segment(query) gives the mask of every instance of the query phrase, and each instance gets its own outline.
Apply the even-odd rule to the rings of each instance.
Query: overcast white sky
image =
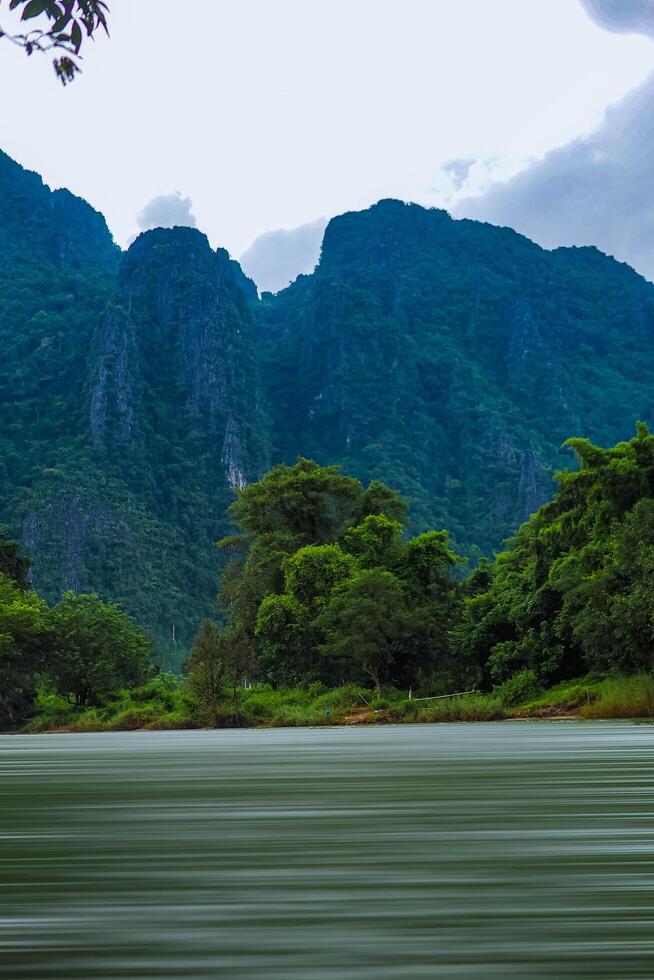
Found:
[[[260,233],[365,206],[381,197],[394,196],[430,204],[447,204],[453,187],[440,169],[449,159],[477,159],[473,176],[481,186],[489,173],[500,177],[598,125],[605,107],[642,81],[654,66],[652,40],[643,36],[607,33],[590,20],[577,0],[184,0],[110,0],[112,37],[87,48],[83,75],[64,90],[54,78],[48,58],[31,58],[0,40],[0,147],[25,166],[38,171],[51,186],[66,186],[104,213],[117,241],[123,246],[137,231],[137,215],[154,196],[177,191],[191,199],[198,227],[237,256]]]

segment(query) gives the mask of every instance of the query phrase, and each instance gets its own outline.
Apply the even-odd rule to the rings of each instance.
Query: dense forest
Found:
[[[146,232],[123,254],[113,243],[102,216],[66,190],[50,191],[39,178],[0,153],[0,343],[0,518],[32,562],[31,583],[50,605],[69,589],[118,603],[153,635],[159,664],[179,669],[202,620],[214,614],[217,577],[230,552],[212,546],[234,530],[229,508],[237,490],[256,481],[273,466],[309,456],[324,466],[337,464],[365,486],[378,480],[398,490],[407,504],[406,535],[447,528],[452,550],[474,563],[492,554],[553,492],[552,473],[574,461],[563,440],[580,435],[607,446],[630,433],[635,418],[651,420],[654,362],[649,354],[654,323],[654,287],[628,268],[592,249],[543,250],[514,232],[391,201],[336,218],[327,227],[320,266],[281,293],[258,298],[256,288],[222,249],[213,250],[199,230],[183,228]]]
[[[116,605],[70,591],[51,607],[29,586],[29,564],[15,541],[0,539],[0,726],[11,729],[32,721],[38,726],[126,727],[318,721],[332,718],[332,705],[347,711],[391,698],[400,717],[416,718],[413,692],[424,697],[482,691],[473,703],[460,696],[457,711],[474,710],[476,717],[494,717],[560,683],[582,677],[590,708],[590,686],[603,678],[643,675],[624,711],[635,714],[653,711],[654,617],[654,436],[639,422],[635,438],[604,450],[583,439],[571,440],[580,468],[559,473],[557,493],[521,527],[493,562],[484,561],[463,577],[453,572],[462,561],[450,548],[444,529],[406,535],[406,505],[397,492],[374,480],[366,487],[339,468],[300,458],[293,466],[282,464],[239,491],[230,511],[239,532],[219,542],[230,558],[222,573],[218,617],[205,620],[197,634],[181,679],[159,673],[153,662],[151,644],[142,629]]]

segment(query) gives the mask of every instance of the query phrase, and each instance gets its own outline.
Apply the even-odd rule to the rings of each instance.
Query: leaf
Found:
[[[81,69],[68,57],[65,56],[60,59],[56,59],[52,62],[56,74],[64,86],[68,83],[73,80],[76,74],[81,72]]]
[[[34,18],[42,14],[50,5],[50,0],[29,0],[23,11],[21,18],[22,21]]]
[[[51,27],[51,32],[56,33],[62,30],[70,22],[71,16],[65,13],[61,13],[59,17]]]
[[[75,21],[73,24],[71,31],[71,41],[76,53],[79,53],[80,48],[82,44],[82,32],[79,24]]]

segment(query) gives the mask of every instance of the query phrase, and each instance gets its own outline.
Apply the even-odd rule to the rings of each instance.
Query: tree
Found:
[[[407,505],[396,490],[390,488],[380,481],[372,480],[361,496],[355,517],[356,523],[362,523],[369,515],[382,515],[389,520],[404,526],[406,521]]]
[[[294,541],[297,548],[305,544],[319,544],[333,541],[349,523],[363,495],[363,488],[357,479],[343,475],[339,466],[320,466],[314,461],[300,457],[294,466],[278,465],[271,470],[259,481],[239,491],[237,499],[231,508],[232,517],[244,532],[253,535],[269,533],[289,535]]]
[[[51,610],[49,620],[53,635],[54,653],[47,671],[60,694],[73,697],[78,706],[97,704],[122,688],[143,683],[151,671],[151,641],[143,631],[117,604],[103,602],[96,594],[84,595],[67,592]]]
[[[0,728],[15,728],[25,721],[31,707],[36,690],[38,673],[46,668],[51,643],[47,607],[44,601],[33,592],[25,590],[5,574],[0,573]]]
[[[237,719],[240,723],[240,698],[243,685],[253,667],[248,649],[233,635],[220,629],[213,620],[205,620],[193,643],[190,655],[185,666],[189,687],[203,709],[215,724],[217,720],[220,706],[228,692],[230,696]]]
[[[392,520],[382,513],[368,515],[357,525],[348,529],[343,538],[345,548],[356,557],[362,567],[377,567],[381,566],[389,569],[395,566],[400,556],[402,525],[397,521]]]
[[[640,422],[635,439],[605,450],[582,438],[569,441],[579,460],[580,470],[561,473],[555,499],[532,516],[508,543],[508,548],[478,574],[465,599],[463,620],[457,638],[470,657],[485,667],[487,682],[502,682],[523,671],[532,671],[540,684],[576,676],[585,670],[633,672],[654,667],[654,466],[654,438]]]
[[[452,581],[449,575],[449,569],[462,560],[448,548],[448,536],[446,531],[429,531],[409,540],[406,546],[403,563],[403,575],[409,587],[427,597],[442,589],[451,587]]]
[[[258,609],[255,631],[259,644],[259,670],[261,675],[274,686],[293,686],[313,679],[315,642],[312,634],[310,614],[307,608],[292,595],[266,595]]]
[[[326,544],[315,546],[305,546],[286,559],[283,564],[286,591],[297,601],[309,607],[320,605],[329,599],[334,591],[350,577],[356,568],[356,563],[353,557],[345,552],[336,544]]]
[[[378,569],[366,569],[357,573],[332,600],[316,621],[325,638],[319,649],[331,679],[355,675],[355,679],[370,678],[379,692],[382,683],[391,678],[393,660],[401,648],[405,619],[404,615],[406,599],[401,583],[392,573]]]
[[[11,579],[20,589],[25,590],[29,589],[29,581],[28,577],[31,564],[30,560],[21,554],[18,542],[10,539],[5,528],[0,527],[0,573]]]
[[[215,723],[220,702],[224,693],[227,681],[225,660],[224,639],[215,623],[205,619],[194,641],[189,658],[185,666],[190,689]]]
[[[82,57],[80,53],[85,40],[94,38],[101,29],[108,35],[107,16],[109,12],[107,3],[102,0],[9,0],[7,5],[10,11],[21,12],[21,22],[27,25],[26,30],[10,33],[0,28],[0,38],[4,38],[23,48],[28,56],[36,52],[44,53],[56,50],[64,53],[54,58],[53,65],[56,75],[64,85],[72,81],[81,70],[78,62]]]
[[[358,481],[342,474],[340,467],[322,467],[310,460],[301,459],[292,467],[280,465],[241,492],[231,510],[242,533],[221,543],[236,554],[223,575],[221,594],[231,633],[249,648],[258,665],[258,674],[274,685],[340,682],[346,678],[413,685],[430,678],[435,670],[455,676],[450,657],[450,634],[458,607],[460,588],[450,575],[451,566],[459,560],[449,549],[446,532],[429,532],[404,543],[402,533],[406,505],[395,491],[374,480],[365,490]]]
[[[358,480],[344,475],[338,466],[323,467],[311,460],[300,458],[294,466],[280,465],[272,469],[260,480],[239,491],[230,512],[240,532],[219,542],[219,547],[232,553],[233,558],[221,576],[220,602],[233,635],[257,658],[260,654],[264,635],[257,625],[259,607],[267,596],[282,594],[285,590],[284,562],[301,548],[334,543],[351,523],[364,495],[363,488]],[[277,660],[269,645],[266,654],[267,672]]]
[[[302,684],[314,680],[324,679],[319,671],[317,650],[321,635],[314,622],[324,606],[355,572],[357,567],[355,560],[335,543],[300,548],[283,562],[285,590],[283,594],[267,595],[258,608],[255,632],[260,644],[260,662],[265,677],[276,686],[283,684]]]

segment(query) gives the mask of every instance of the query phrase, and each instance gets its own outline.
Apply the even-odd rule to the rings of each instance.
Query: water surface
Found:
[[[0,975],[7,978],[241,978],[282,980],[457,978],[654,978],[654,728],[626,723],[518,723],[242,731],[16,736],[0,737]]]

